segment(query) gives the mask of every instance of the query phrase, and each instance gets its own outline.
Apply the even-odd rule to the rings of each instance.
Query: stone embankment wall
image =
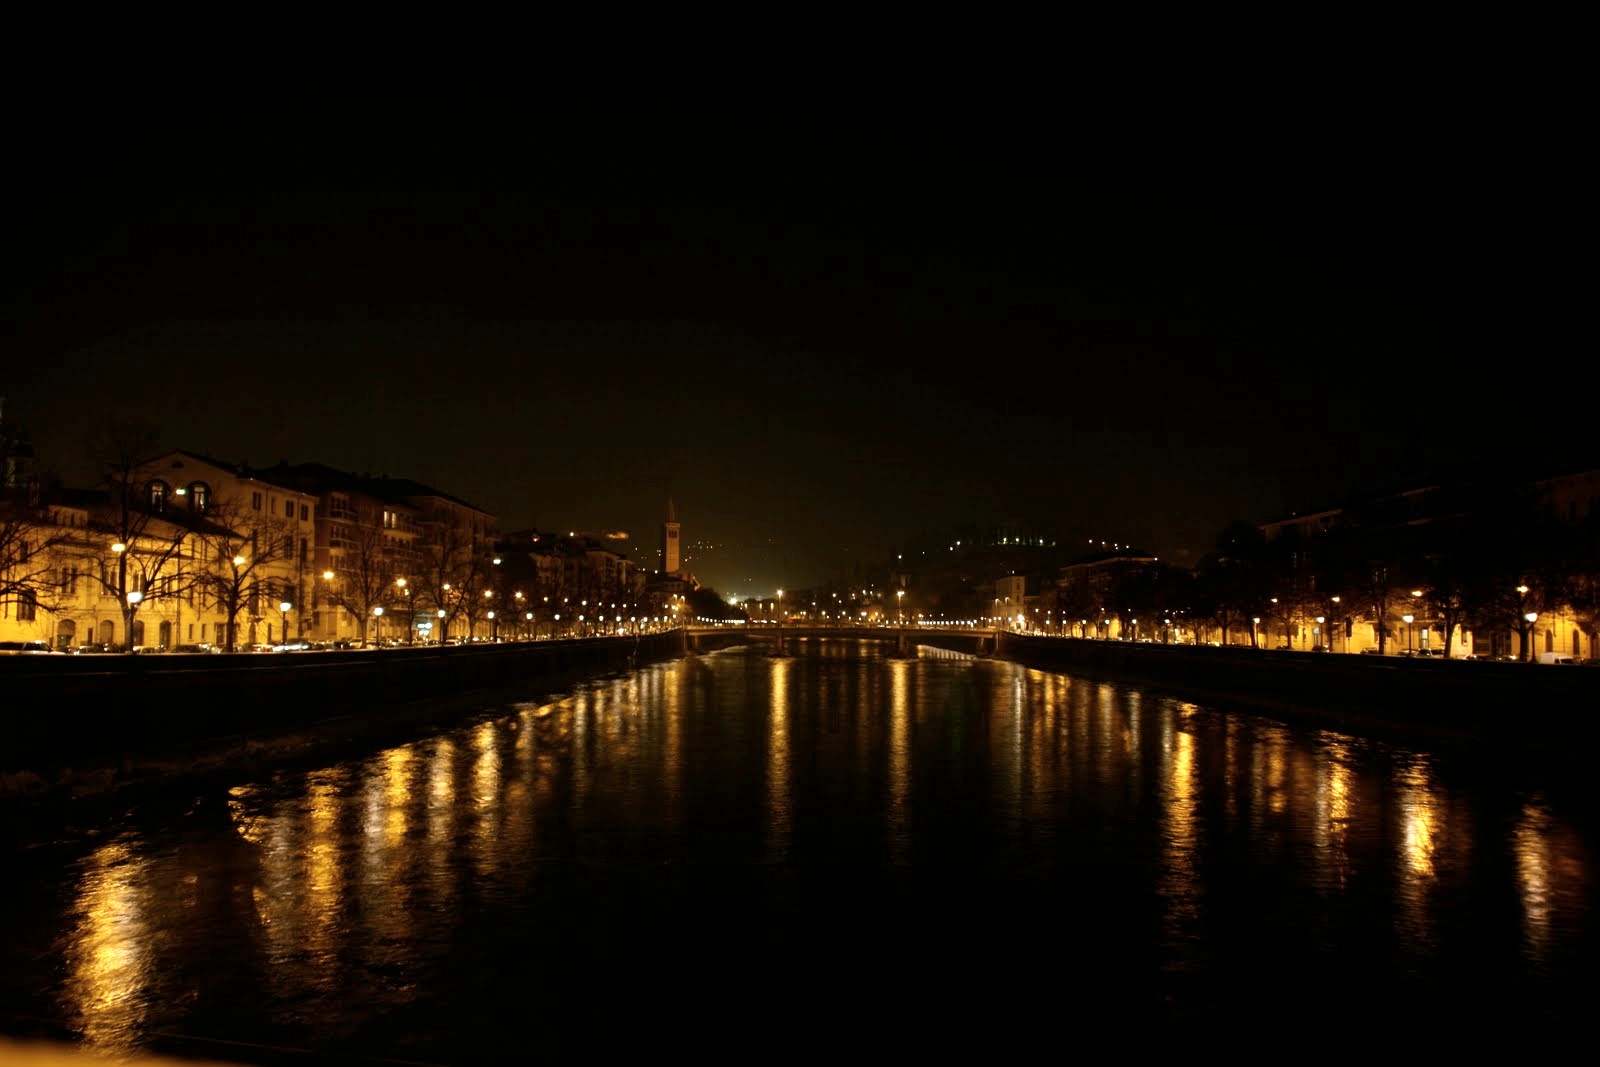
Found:
[[[413,723],[460,706],[477,693],[542,693],[589,678],[684,654],[681,631],[632,637],[335,652],[167,655],[29,656],[0,657],[0,705],[5,711],[0,733],[0,774],[13,792],[45,789],[69,781],[81,786],[91,773],[98,779],[130,775],[137,765],[171,759],[174,752],[193,753],[306,731],[335,729],[354,734],[387,724]]]
[[[1515,662],[1471,661],[1267,650],[1238,647],[1184,646],[1004,634],[990,653],[1028,666],[1153,687],[1193,700],[1211,700],[1363,735],[1492,746],[1515,746],[1569,752],[1600,736],[1600,666],[1554,666]]]

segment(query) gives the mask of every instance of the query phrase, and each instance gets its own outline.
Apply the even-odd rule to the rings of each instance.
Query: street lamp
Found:
[[[777,622],[780,628],[783,624],[782,603],[783,591],[780,587],[776,592],[777,604]]]
[[[1404,614],[1402,619],[1408,628],[1407,632],[1408,640],[1407,649],[1408,655],[1412,650],[1412,634],[1411,625],[1413,622],[1414,616],[1410,614]]]
[[[1529,662],[1532,662],[1534,658],[1532,653],[1533,637],[1533,625],[1537,620],[1538,616],[1538,612],[1529,612],[1524,616],[1527,623],[1527,637],[1524,643],[1525,647],[1524,659]]]
[[[374,626],[373,645],[378,644],[381,639],[381,620],[384,610],[381,606],[374,606],[372,609],[372,614],[374,618]]]
[[[900,625],[904,627],[903,599],[904,593],[904,589],[900,589],[896,591],[897,593],[897,608]]]
[[[1316,651],[1324,651],[1323,643],[1325,636],[1323,627],[1326,617],[1319,615],[1314,618],[1317,625],[1314,635],[1316,638]],[[1327,650],[1331,650],[1331,643]]]
[[[288,641],[287,618],[287,613],[291,610],[292,604],[286,600],[280,602],[278,606],[280,611],[281,644],[287,645]]]
[[[1252,647],[1258,647],[1257,630],[1261,620],[1259,616],[1252,616],[1252,631],[1251,633]]]

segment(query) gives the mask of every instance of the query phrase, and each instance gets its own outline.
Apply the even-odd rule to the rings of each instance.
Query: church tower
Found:
[[[661,528],[661,554],[662,570],[665,575],[678,576],[681,570],[680,537],[680,524],[676,521],[674,503],[669,498],[666,519]]]

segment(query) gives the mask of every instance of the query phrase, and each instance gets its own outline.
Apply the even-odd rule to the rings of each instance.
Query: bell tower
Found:
[[[680,536],[680,524],[676,521],[674,503],[668,499],[666,518],[661,527],[661,562],[663,574],[676,576],[680,573],[681,567]]]

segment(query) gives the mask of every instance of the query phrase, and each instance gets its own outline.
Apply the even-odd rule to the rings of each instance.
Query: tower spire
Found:
[[[678,574],[681,568],[680,526],[676,519],[674,502],[669,498],[667,506],[667,516],[661,528],[661,566],[663,573],[674,576]]]

